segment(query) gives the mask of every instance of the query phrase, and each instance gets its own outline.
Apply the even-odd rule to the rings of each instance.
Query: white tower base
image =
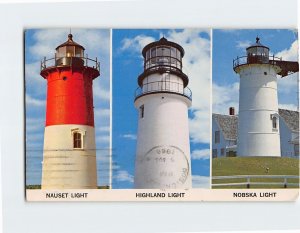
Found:
[[[135,102],[135,106],[140,112],[138,124],[137,148],[135,170],[135,188],[164,189],[169,189],[173,188],[180,189],[188,189],[192,187],[191,182],[190,148],[189,139],[188,114],[188,107],[192,104],[188,98],[178,94],[170,93],[152,93],[139,97]]]
[[[237,71],[240,75],[239,119],[238,132],[237,155],[240,156],[274,156],[278,157],[281,156],[280,149],[280,138],[278,112],[277,83],[277,75],[279,67],[267,64],[252,64],[241,66]],[[276,125],[273,124],[273,118],[276,117]]]
[[[95,136],[94,127],[83,125],[54,125],[45,127],[43,164],[42,183],[42,189],[97,189],[97,176],[95,142]],[[78,131],[82,136],[82,148],[78,148],[74,149],[73,140],[73,134]]]

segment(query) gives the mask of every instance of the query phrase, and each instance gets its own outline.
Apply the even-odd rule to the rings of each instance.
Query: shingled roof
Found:
[[[213,112],[213,119],[216,121],[220,128],[223,135],[226,140],[236,140],[237,138],[238,122],[238,115],[234,115],[234,116],[230,115],[214,114]],[[288,128],[292,131],[294,131],[298,132],[299,130],[299,112],[297,111],[288,110],[284,109],[279,109],[279,114],[280,116],[286,124]]]
[[[279,114],[282,119],[283,119],[287,126],[291,131],[299,131],[299,113],[298,111],[294,111],[285,109],[279,109]]]
[[[224,138],[227,140],[236,140],[237,138],[238,121],[238,117],[235,115],[227,115],[217,114],[213,114],[213,118],[216,121],[220,128]]]

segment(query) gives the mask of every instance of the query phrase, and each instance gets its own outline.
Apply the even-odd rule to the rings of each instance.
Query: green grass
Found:
[[[299,176],[299,159],[290,158],[270,157],[228,157],[224,158],[214,158],[212,161],[212,176],[223,176],[246,175],[290,175]],[[213,180],[213,184],[224,183],[231,183],[246,182],[246,179],[227,179],[225,180]],[[274,178],[270,179],[260,178],[252,178],[250,182],[283,182],[283,179]],[[253,185],[249,188],[283,188],[282,186],[276,185],[256,185],[258,186]],[[213,187],[216,188],[245,188],[245,186],[227,186],[225,187]],[[297,179],[288,179],[288,182],[295,183],[299,183],[299,178]],[[294,186],[289,187],[290,188],[298,188]]]

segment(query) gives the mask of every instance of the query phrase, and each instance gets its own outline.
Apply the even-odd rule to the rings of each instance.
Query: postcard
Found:
[[[166,29],[135,29],[69,28],[31,28],[24,31],[25,83],[25,114],[26,201],[293,201],[299,196],[299,92],[298,33],[296,29],[222,29],[200,28]]]

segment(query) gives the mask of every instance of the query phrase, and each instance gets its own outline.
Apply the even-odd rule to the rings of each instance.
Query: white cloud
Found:
[[[298,82],[299,73],[295,73],[288,76],[281,78],[282,77],[278,77],[278,92],[286,94],[291,94],[291,92],[297,92]]]
[[[100,132],[110,132],[110,127],[108,126],[103,126],[101,127],[97,127],[96,130]]]
[[[93,85],[93,93],[95,98],[99,98],[99,101],[108,101],[109,103],[110,99],[110,91],[109,89],[105,89],[105,87],[102,87],[101,83],[97,82]]]
[[[210,177],[206,176],[193,175],[192,178],[192,187],[195,188],[210,188]]]
[[[121,171],[118,171],[116,175],[112,178],[114,178],[114,180],[124,182],[128,182],[132,183],[134,182],[134,178],[133,175],[129,174],[128,172],[124,170],[119,170]]]
[[[245,41],[237,41],[236,44],[236,48],[244,50],[251,45],[251,41],[247,40]]]
[[[278,78],[278,91],[281,93],[285,94],[289,94],[294,93],[295,97],[297,95],[298,83],[298,79],[299,73],[294,73],[296,74],[293,74],[283,78]],[[283,60],[292,61],[297,61],[298,59],[298,40],[296,40],[291,44],[290,48],[286,49],[275,54],[276,57],[282,57]]]
[[[98,147],[97,154],[97,158],[96,156],[97,162],[97,164],[105,165],[109,165],[110,159],[110,151],[109,149],[101,148],[99,149]]]
[[[192,151],[191,156],[192,159],[199,160],[205,160],[210,158],[210,149],[202,149],[200,150],[196,150]]]
[[[122,136],[122,137],[128,139],[132,140],[136,140],[137,138],[138,137],[134,134],[125,134],[123,135]]]
[[[155,38],[143,35],[139,35],[133,38],[127,38],[123,39],[122,44],[121,51],[130,50],[133,52],[138,52],[140,53],[145,46],[150,43],[156,40],[155,39]]]
[[[69,33],[69,29],[44,29],[42,30],[37,30],[33,36],[36,42],[35,44],[29,47],[29,51],[32,56],[38,57],[38,59],[45,57],[54,57],[54,50],[57,46],[61,44],[67,40],[67,36]],[[109,35],[108,30],[79,29],[73,29],[72,32],[74,41],[84,46],[86,50],[85,51],[89,54],[91,58],[95,58],[99,51],[108,54],[110,49],[108,45],[109,45]]]
[[[185,51],[185,55],[183,59],[183,70],[189,77],[189,83],[188,87],[191,89],[193,97],[191,110],[193,111],[193,117],[189,121],[189,125],[191,140],[196,143],[209,143],[210,133],[210,95],[211,79],[210,75],[211,71],[210,46],[210,39],[204,37],[199,35],[204,34],[210,38],[210,30],[204,30],[186,29],[179,32],[174,30],[170,30],[166,37],[168,40],[173,41],[181,45]]]
[[[94,114],[95,118],[98,117],[104,117],[102,118],[106,117],[105,118],[110,116],[110,109],[94,109]]]
[[[26,139],[28,143],[33,143],[38,141],[43,142],[44,136],[44,134],[42,133],[34,133],[27,135]]]
[[[40,100],[32,97],[28,94],[26,94],[26,104],[27,106],[36,107],[41,107],[45,106],[45,100]]]
[[[108,135],[100,135],[96,137],[96,142],[102,143],[107,142],[111,141],[110,140],[110,136]]]
[[[238,112],[239,94],[239,82],[237,82],[230,84],[221,86],[216,83],[213,83],[212,94],[213,92],[213,113],[228,114],[229,108],[230,107],[234,107],[236,111],[237,112]]]
[[[291,44],[290,48],[287,49],[283,49],[285,50],[279,52],[276,54],[274,55],[277,57],[282,57],[283,60],[292,61],[297,61],[298,59],[298,40],[296,40]]]
[[[25,66],[26,86],[27,85],[34,85],[32,86],[42,85],[46,86],[46,80],[41,76],[40,75],[40,61],[37,61],[32,63],[27,63]],[[41,90],[44,91],[44,89]],[[35,88],[38,89],[40,88]],[[39,91],[41,91],[40,89]]]
[[[29,133],[39,131],[44,128],[45,123],[45,119],[39,118],[26,118],[26,132],[31,132]]]

